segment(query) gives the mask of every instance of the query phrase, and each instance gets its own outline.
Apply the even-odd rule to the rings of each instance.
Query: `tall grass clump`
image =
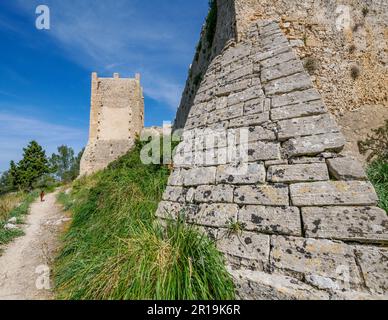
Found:
[[[376,160],[370,164],[367,170],[368,176],[370,180],[373,184],[380,199],[379,206],[383,209],[388,213],[388,161],[380,160]]]
[[[223,256],[217,251],[213,242],[182,221],[169,222],[163,228],[155,217],[156,210],[166,186],[170,172],[168,167],[163,165],[143,165],[140,160],[140,152],[144,144],[138,142],[133,150],[112,164],[105,170],[90,177],[81,179],[75,182],[71,193],[61,195],[61,201],[73,212],[73,222],[64,237],[64,244],[55,266],[55,280],[58,299],[107,299],[111,300],[132,299],[229,299],[234,297],[234,290],[232,282],[224,266]]]
[[[30,193],[16,193],[3,195],[0,199],[0,246],[8,243],[17,237],[23,235],[23,231],[20,229],[9,230],[4,228],[10,218],[16,218],[18,224],[23,223],[24,217],[28,212],[31,204],[38,196],[38,192],[35,191]]]

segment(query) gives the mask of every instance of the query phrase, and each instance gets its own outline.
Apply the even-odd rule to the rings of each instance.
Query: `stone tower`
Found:
[[[161,219],[174,219],[181,216],[214,239],[219,250],[224,253],[229,270],[235,281],[238,297],[244,299],[382,299],[388,298],[387,266],[388,252],[388,219],[385,211],[377,207],[378,198],[361,165],[342,151],[346,143],[339,127],[303,65],[293,45],[276,18],[264,17],[258,8],[266,1],[252,0],[217,0],[218,10],[217,25],[213,41],[209,42],[206,29],[202,31],[201,47],[193,61],[174,126],[184,129],[183,139],[174,158],[174,169],[156,214]],[[226,158],[230,140],[246,151],[245,157]],[[315,1],[292,1],[295,8],[305,5],[301,10],[307,10]],[[267,1],[270,6],[279,6],[290,1]],[[247,136],[245,141],[227,138],[243,134]],[[324,2],[334,5],[334,0]]]
[[[119,74],[115,73],[113,78],[102,78],[98,77],[97,73],[92,73],[91,106],[89,140],[85,151],[81,160],[80,171],[81,176],[93,173],[106,167],[110,163],[127,152],[133,146],[136,136],[140,133],[144,126],[144,101],[139,73],[134,79],[128,78],[120,78]]]

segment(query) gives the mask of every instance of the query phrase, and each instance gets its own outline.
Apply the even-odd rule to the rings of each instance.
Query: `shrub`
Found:
[[[304,62],[304,66],[307,71],[310,75],[314,74],[314,73],[317,69],[318,68],[318,64],[317,59],[316,59],[312,57],[307,57]]]
[[[352,66],[351,69],[351,73],[350,71],[352,79],[355,80],[358,78],[359,78],[359,77],[361,73],[360,68],[357,66]]]
[[[362,10],[362,13],[365,18],[367,16],[369,12],[369,8],[368,7],[364,7]]]
[[[349,53],[352,54],[356,51],[356,47],[354,44],[350,46],[349,49]]]
[[[372,133],[368,135],[367,139],[364,141],[358,141],[358,145],[360,153],[364,155],[368,153],[367,161],[369,162],[373,160],[379,160],[388,161],[388,120],[386,120],[385,125],[379,128],[372,130]]]
[[[375,188],[380,200],[378,205],[388,213],[388,161],[380,159],[372,162],[367,171],[369,179],[373,184]]]
[[[216,32],[217,21],[218,15],[218,11],[217,4],[216,0],[209,0],[209,12],[206,21],[206,38],[208,47],[210,48],[212,47]]]

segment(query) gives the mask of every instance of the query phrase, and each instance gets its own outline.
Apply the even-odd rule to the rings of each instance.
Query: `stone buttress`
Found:
[[[214,239],[220,251],[225,254],[228,267],[235,281],[239,299],[363,299],[388,297],[388,221],[386,212],[377,207],[378,199],[375,191],[358,162],[341,154],[345,140],[299,60],[275,21],[260,20],[253,23],[240,41],[226,45],[223,51],[212,59],[193,100],[184,127],[184,139],[174,160],[174,169],[157,212],[159,218],[168,220],[182,214],[188,222],[196,225]],[[227,136],[237,137],[240,132],[248,132],[247,157],[244,161],[234,161],[222,156],[228,143],[222,133],[210,149],[203,141],[215,132],[227,132]],[[235,170],[244,166],[243,170]]]

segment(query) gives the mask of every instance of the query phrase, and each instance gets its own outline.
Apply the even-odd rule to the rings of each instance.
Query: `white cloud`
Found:
[[[73,147],[76,151],[80,150],[82,146],[82,142],[86,142],[87,131],[73,127],[60,125],[35,118],[30,118],[4,112],[0,110],[0,171],[8,169],[10,159],[18,161],[22,154],[22,148],[26,146],[31,140],[35,140],[43,146],[49,156],[54,152],[59,145],[64,144]]]
[[[185,68],[193,53],[194,47],[190,30],[185,31],[179,28],[178,20],[171,12],[170,1],[150,0],[146,1],[132,0],[99,1],[91,0],[69,0],[63,1],[47,0],[46,4],[50,7],[51,15],[51,29],[46,33],[55,39],[67,57],[86,68],[98,72],[110,72],[104,76],[114,72],[120,72],[124,76],[133,75],[138,72],[142,73],[142,84],[146,95],[163,103],[174,109],[178,107],[179,102],[184,83],[176,73],[176,68]],[[18,0],[18,4],[26,13],[30,13],[33,6],[40,3],[36,0]],[[182,6],[182,2],[176,2]]]

